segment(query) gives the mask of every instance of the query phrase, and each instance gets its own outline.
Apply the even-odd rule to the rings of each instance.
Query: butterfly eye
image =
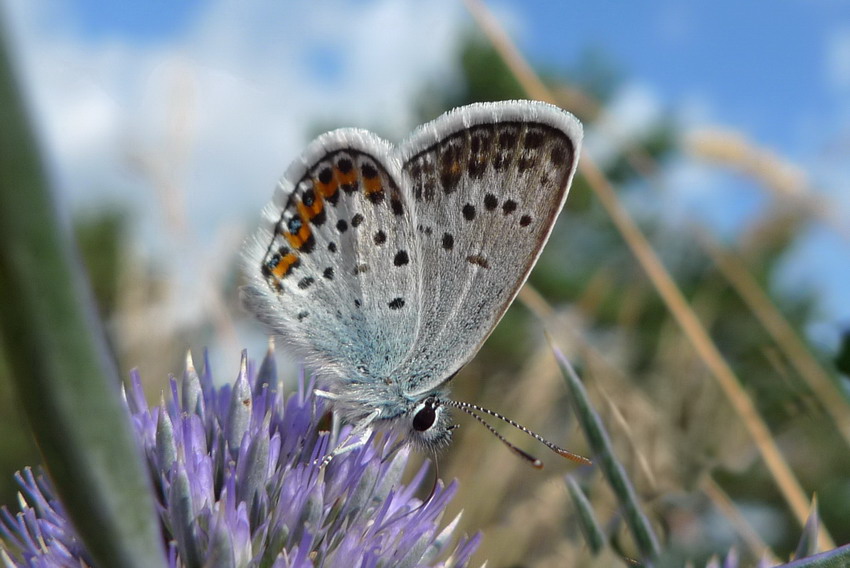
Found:
[[[436,420],[436,412],[433,405],[430,401],[427,401],[415,414],[413,418],[412,425],[415,431],[423,432],[431,428]]]

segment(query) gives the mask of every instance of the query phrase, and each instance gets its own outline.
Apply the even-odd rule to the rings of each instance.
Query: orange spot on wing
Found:
[[[303,203],[299,201],[296,205],[298,212],[302,222],[302,228],[310,218],[310,208]]]
[[[317,195],[312,205],[308,206],[301,202],[297,203],[297,208],[302,221],[306,220],[310,221],[322,212],[324,205],[323,199]]]
[[[273,275],[278,279],[281,279],[287,275],[292,267],[298,260],[298,256],[293,253],[288,253],[282,257],[272,271]]]
[[[298,202],[298,214],[301,218],[301,221],[312,221],[325,207],[325,203],[323,199],[317,196],[315,201],[313,201],[313,205],[306,205],[302,202]],[[299,234],[304,230],[303,225]],[[307,236],[310,236],[308,229]]]
[[[338,191],[339,185],[338,179],[334,178],[329,183],[325,184],[317,179],[313,179],[314,188],[316,195],[325,198],[331,197]],[[320,201],[318,198],[316,202]]]
[[[341,185],[349,184],[353,184],[357,179],[357,172],[353,169],[345,173],[335,167],[334,172],[336,181]]]
[[[299,249],[303,243],[300,237],[296,234],[290,233],[285,233],[285,237],[290,246],[296,249]]]
[[[299,238],[302,242],[302,244],[308,240],[311,235],[311,231],[308,225],[305,223],[301,228],[298,233]]]
[[[370,178],[364,178],[364,189],[367,195],[369,194],[381,192],[383,188],[382,189],[382,184],[381,179],[378,175],[377,177],[369,179]]]

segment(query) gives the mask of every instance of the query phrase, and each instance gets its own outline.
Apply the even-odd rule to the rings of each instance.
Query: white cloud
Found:
[[[661,104],[655,92],[647,86],[636,83],[628,83],[619,91],[608,105],[602,115],[592,126],[586,134],[583,147],[601,165],[605,166],[622,153],[625,148],[637,142],[657,125],[662,109]]]
[[[818,312],[807,331],[812,339],[826,349],[836,349],[850,321],[850,304],[847,300],[847,283],[850,279],[850,253],[847,248],[847,241],[828,227],[811,224],[799,234],[784,257],[775,270],[772,279],[779,293],[789,298],[799,299],[812,296],[817,299]]]
[[[832,34],[826,39],[826,53],[825,60],[826,68],[827,84],[838,90],[842,94],[850,94],[850,28],[843,28]]]
[[[5,6],[26,88],[62,202],[77,210],[100,202],[123,203],[133,213],[138,238],[135,248],[165,268],[175,287],[169,313],[175,321],[191,321],[210,311],[203,294],[190,291],[231,259],[240,239],[221,237],[248,231],[259,218],[260,208],[270,199],[277,180],[317,127],[355,126],[378,127],[397,142],[413,125],[412,99],[431,81],[452,80],[466,14],[454,0],[423,2],[386,0],[309,2],[215,1],[205,5],[201,14],[175,36],[146,41],[125,40],[114,34],[107,40],[84,37],[64,18],[67,7],[49,1],[13,0]],[[184,211],[185,232],[173,232],[172,211]],[[326,55],[335,69],[316,69],[317,53]]]
[[[690,3],[674,2],[664,2],[662,7],[656,6],[653,11],[656,18],[656,26],[655,35],[660,38],[673,48],[679,49],[688,44],[694,35],[694,30],[698,22],[694,10],[694,6]]]
[[[51,4],[17,1],[11,7],[26,79],[46,144],[63,189],[75,204],[103,198],[104,192],[137,207],[156,203],[150,197],[140,198],[138,192],[150,192],[148,180],[138,178],[127,156],[140,154],[157,164],[181,186],[197,233],[206,237],[209,228],[234,220],[235,212],[253,210],[269,197],[277,178],[298,154],[312,126],[381,126],[387,134],[402,137],[414,121],[410,102],[427,81],[451,78],[464,14],[454,1],[423,3],[377,0],[370,2],[335,1],[319,3],[215,2],[182,34],[152,46],[137,42],[96,44],[66,28]],[[326,50],[339,65],[338,75],[330,79],[310,67],[315,50]],[[139,214],[149,236],[163,233],[155,211],[141,210]]]

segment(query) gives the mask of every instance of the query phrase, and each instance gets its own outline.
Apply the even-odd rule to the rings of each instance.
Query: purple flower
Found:
[[[406,448],[386,457],[393,440],[379,440],[337,457],[322,471],[315,462],[331,448],[331,435],[318,427],[325,414],[324,403],[302,377],[299,391],[287,398],[282,395],[271,350],[256,373],[244,354],[237,382],[215,389],[207,362],[200,376],[189,359],[179,395],[177,382],[172,378],[170,400],[150,409],[145,401],[137,371],[132,373],[126,403],[150,469],[171,566],[335,566],[358,567],[397,566],[466,566],[480,538],[462,538],[452,547],[457,518],[441,530],[440,521],[446,505],[456,491],[456,481],[446,487],[438,483],[431,498],[423,502],[414,495],[425,477],[427,463],[407,486],[400,482],[409,455]],[[16,476],[22,489],[19,514],[13,515],[4,506],[0,520],[0,563],[13,566],[77,566],[92,564],[83,544],[77,537],[47,479],[26,469]]]

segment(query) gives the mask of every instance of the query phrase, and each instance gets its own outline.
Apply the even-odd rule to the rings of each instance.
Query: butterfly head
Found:
[[[451,432],[457,425],[452,423],[449,407],[453,405],[444,386],[417,394],[406,393],[401,389],[398,381],[371,378],[347,382],[346,388],[330,392],[319,390],[320,394],[332,400],[335,412],[339,413],[345,422],[352,424],[357,432],[382,431],[392,432],[401,440],[429,453],[434,453],[448,446],[451,440]]]
[[[405,437],[418,447],[432,451],[440,449],[448,445],[451,439],[451,432],[457,425],[452,423],[450,414],[443,398],[434,394],[430,394],[414,406],[403,416],[406,422],[407,430]]]

